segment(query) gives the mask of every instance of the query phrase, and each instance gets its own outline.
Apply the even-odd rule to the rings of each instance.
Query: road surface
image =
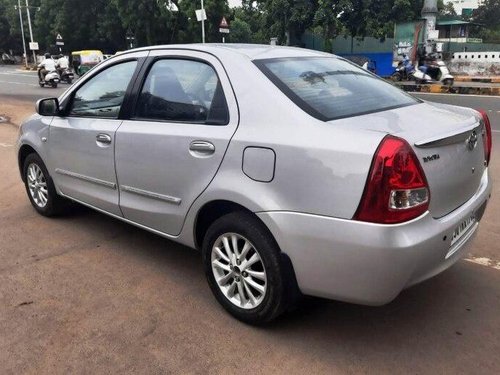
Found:
[[[30,205],[20,180],[13,148],[18,130],[17,125],[0,122],[0,373],[56,374],[133,373],[156,374],[172,373],[229,374],[343,374],[347,373],[394,374],[460,373],[491,374],[500,373],[500,234],[498,221],[500,211],[500,98],[465,97],[425,94],[426,99],[486,108],[491,111],[494,132],[494,149],[491,167],[494,184],[493,196],[468,257],[438,277],[404,291],[394,302],[382,307],[366,307],[318,299],[306,299],[298,308],[267,327],[257,328],[240,323],[225,313],[212,296],[203,274],[201,258],[197,252],[88,209],[81,208],[65,218],[49,219],[37,215]],[[60,91],[12,84],[7,89],[13,96],[0,95],[0,114],[13,119],[32,111],[33,103],[25,100]],[[31,81],[21,74],[15,81]]]

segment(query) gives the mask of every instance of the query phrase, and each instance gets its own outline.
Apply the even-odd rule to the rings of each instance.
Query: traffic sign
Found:
[[[219,28],[219,32],[222,33],[228,33],[231,31],[227,28]]]
[[[61,34],[58,33],[56,37],[56,40],[61,40],[62,42],[63,39],[61,35]]]
[[[199,9],[195,10],[197,21],[203,21],[207,20],[207,17],[205,9]]]
[[[223,17],[220,23],[219,27],[222,28],[227,28],[225,29],[229,28],[228,22],[227,21],[225,17]]]
[[[35,50],[39,50],[39,47],[38,42],[30,42],[29,45],[30,50],[37,51]]]

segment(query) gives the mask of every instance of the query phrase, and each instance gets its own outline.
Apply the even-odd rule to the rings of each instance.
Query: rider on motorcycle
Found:
[[[67,58],[63,55],[59,55],[57,61],[56,60],[56,65],[59,75],[62,76],[63,71],[69,68],[69,62]]]
[[[43,61],[38,65],[38,74],[40,81],[44,81],[45,79],[46,74],[52,71],[56,70],[56,64],[49,53],[45,53],[45,57]]]

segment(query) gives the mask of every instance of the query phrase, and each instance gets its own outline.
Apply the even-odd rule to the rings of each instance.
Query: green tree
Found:
[[[477,23],[481,25],[481,26],[477,32],[478,37],[483,38],[483,42],[494,43],[500,43],[500,0],[486,0],[483,5],[478,8],[473,12],[472,17],[472,21]]]
[[[236,18],[231,22],[231,26],[229,38],[232,43],[250,43],[252,38],[250,25],[246,22],[238,18]]]

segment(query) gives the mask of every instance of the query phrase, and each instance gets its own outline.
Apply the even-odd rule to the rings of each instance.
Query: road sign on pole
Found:
[[[225,17],[223,17],[219,25],[219,32],[223,34],[227,34],[229,34],[230,30],[229,29],[229,25]],[[223,35],[222,40],[223,43],[225,43],[225,36]]]
[[[203,0],[201,0],[201,9],[195,10],[197,21],[201,21],[202,25],[202,43],[205,43],[205,27],[204,23],[207,18],[206,13],[204,8],[204,4]]]
[[[29,45],[30,50],[35,51],[39,50],[39,47],[38,42],[30,42]]]
[[[223,17],[219,25],[220,28],[229,28],[228,22],[227,21],[225,17]]]

